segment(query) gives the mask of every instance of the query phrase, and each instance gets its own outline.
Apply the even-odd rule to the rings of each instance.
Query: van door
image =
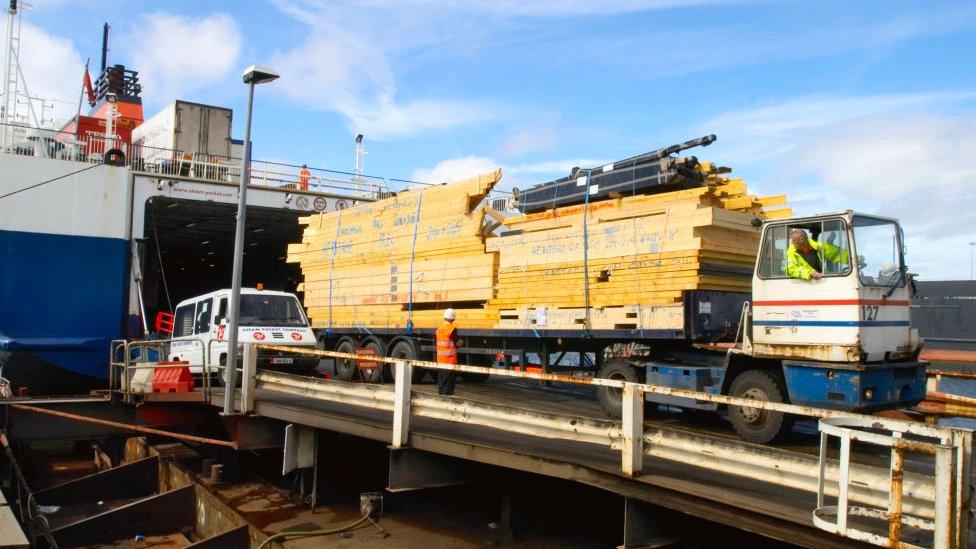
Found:
[[[195,360],[190,362],[193,364],[200,364],[201,366],[205,364],[204,359],[207,346],[211,338],[210,330],[212,325],[213,305],[213,298],[208,298],[197,302],[196,307],[194,327],[194,334],[197,341],[202,342],[203,348],[198,345],[193,348],[193,356]]]
[[[229,322],[228,315],[228,299],[226,295],[216,296],[217,302],[215,309],[212,331],[211,329],[213,343],[210,344],[209,355],[209,364],[212,366],[221,365],[220,356],[226,352],[227,344],[226,324],[221,323]]]
[[[196,340],[195,329],[195,320],[196,302],[190,302],[178,307],[174,316],[174,323],[173,340],[170,350],[170,359],[175,360],[187,361],[192,365],[199,367],[202,363],[203,358],[200,343]]]

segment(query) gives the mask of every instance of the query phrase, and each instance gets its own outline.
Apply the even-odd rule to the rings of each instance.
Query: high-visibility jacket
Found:
[[[437,329],[435,334],[436,354],[436,362],[447,364],[457,364],[457,344],[456,346],[457,331],[454,323],[445,321]]]
[[[309,186],[309,181],[311,178],[311,173],[309,169],[305,167],[299,169],[299,177],[298,186],[300,190],[308,191]]]
[[[787,274],[791,277],[809,280],[815,270],[797,250],[794,244],[791,243],[788,247],[787,252]],[[836,263],[845,264],[849,263],[849,251],[827,243],[822,243],[808,239],[808,243],[818,256],[822,264],[828,261]]]

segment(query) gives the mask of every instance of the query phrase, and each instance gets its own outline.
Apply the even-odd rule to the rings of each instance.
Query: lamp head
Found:
[[[270,82],[276,79],[280,76],[277,72],[267,66],[253,65],[244,70],[242,77],[245,84],[260,84]]]

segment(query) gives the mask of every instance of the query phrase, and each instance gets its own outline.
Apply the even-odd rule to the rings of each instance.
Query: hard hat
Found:
[[[450,321],[451,321],[455,320],[456,316],[455,310],[453,308],[449,308],[444,311],[444,319]]]

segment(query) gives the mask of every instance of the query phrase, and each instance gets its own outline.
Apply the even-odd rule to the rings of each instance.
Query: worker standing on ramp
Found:
[[[304,191],[309,191],[309,181],[313,178],[309,169],[306,164],[302,164],[302,165],[299,171],[298,185],[298,189]]]
[[[444,321],[437,329],[435,334],[436,356],[436,363],[457,365],[457,350],[459,343],[457,336],[457,331],[454,323],[456,316],[454,308],[447,308],[444,313]],[[438,395],[453,395],[456,381],[456,372],[449,370],[438,370],[437,375]]]

